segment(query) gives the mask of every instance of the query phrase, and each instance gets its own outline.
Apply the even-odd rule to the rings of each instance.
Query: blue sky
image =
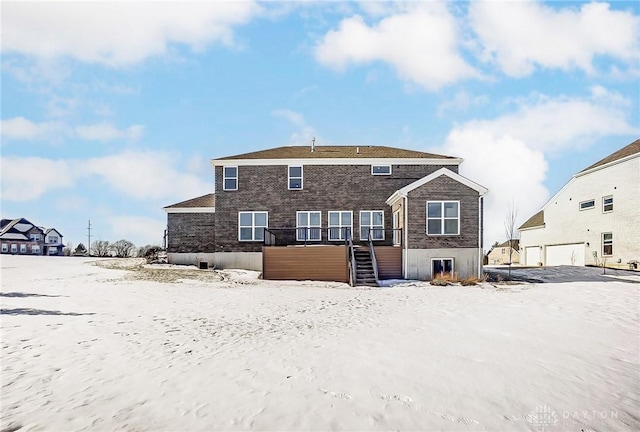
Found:
[[[213,191],[213,174],[209,159],[285,145],[307,145],[314,136],[318,145],[386,145],[463,157],[461,173],[490,189],[486,204],[485,243],[504,239],[504,219],[510,205],[517,209],[519,223],[535,212],[576,172],[638,138],[640,130],[640,5],[636,2],[369,2],[152,2],[70,3],[2,2],[1,165],[2,186],[1,211],[3,218],[25,217],[38,225],[60,229],[66,243],[86,243],[87,221],[91,219],[93,239],[116,240],[124,237],[139,245],[160,243],[167,218],[161,207]]]

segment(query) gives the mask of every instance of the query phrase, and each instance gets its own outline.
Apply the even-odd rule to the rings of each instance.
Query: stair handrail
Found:
[[[368,240],[369,250],[372,262],[372,266],[374,271],[374,275],[376,283],[379,287],[379,283],[378,268],[376,256],[371,233],[373,229],[374,228],[369,228],[368,236]]]
[[[357,276],[357,261],[355,257],[354,245],[352,239],[351,234],[349,230],[345,230],[345,241],[347,244],[349,251],[350,260],[349,261],[351,273],[350,276],[350,285],[355,287]]]

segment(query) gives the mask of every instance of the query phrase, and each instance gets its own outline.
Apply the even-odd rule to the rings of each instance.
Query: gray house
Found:
[[[215,173],[215,193],[164,207],[168,217],[167,249],[170,262],[184,264],[207,263],[218,268],[242,268],[262,271],[265,278],[282,279],[366,280],[365,270],[370,268],[376,279],[388,277],[430,279],[437,274],[455,272],[462,276],[480,275],[482,262],[482,196],[487,192],[485,188],[458,174],[460,158],[381,146],[294,146],[276,148],[212,160]]]

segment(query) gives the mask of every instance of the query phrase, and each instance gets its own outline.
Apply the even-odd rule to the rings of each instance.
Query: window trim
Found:
[[[370,227],[368,233],[372,228],[375,229],[375,227],[373,224],[373,213],[382,213],[382,238],[373,238],[372,241],[385,241],[385,227],[384,214],[384,210],[359,210],[359,235],[361,241],[368,241],[368,237],[363,239],[362,234],[362,230],[363,226],[362,221],[362,213],[370,213],[370,218],[371,224],[366,226]]]
[[[238,189],[238,183],[239,173],[238,166],[224,166],[223,169],[223,191],[237,191]],[[236,172],[235,178],[234,176],[227,176],[226,170],[229,168],[235,168]],[[226,185],[226,180],[235,180],[235,188],[227,188]]]
[[[39,242],[40,240],[40,234],[30,234],[30,241],[34,241]]]
[[[322,241],[322,211],[311,210],[309,211],[296,211],[296,241],[302,242],[307,241],[312,241],[316,242]],[[319,238],[300,238],[298,230],[302,228],[308,228],[307,232],[313,228],[317,228],[320,234]],[[307,226],[300,226],[298,216],[302,213],[306,213],[309,223]],[[319,216],[319,222],[317,226],[313,225],[310,225],[310,217],[309,217],[311,213],[317,213]]]
[[[11,253],[17,253],[18,249],[17,244],[13,243],[10,246]]]
[[[595,208],[595,199],[589,199],[591,200],[586,200],[579,203],[579,210],[582,211],[589,210]],[[587,207],[583,207],[583,203],[584,205],[586,203],[592,203],[591,205]]]
[[[31,248],[31,253],[34,254],[40,254],[40,245],[32,245]]]
[[[255,228],[268,228],[268,211],[238,211],[238,242],[264,242],[264,237],[261,239],[255,239]],[[252,217],[251,226],[241,226],[241,214],[251,214]],[[265,214],[266,218],[266,226],[257,226],[255,223],[255,218],[256,214]],[[251,228],[252,232],[251,239],[249,240],[241,238],[241,228]]]
[[[349,232],[352,239],[353,237],[353,211],[349,210],[333,210],[327,212],[328,241],[344,241],[347,239],[343,236],[344,228],[349,228]],[[331,225],[331,213],[338,213],[340,216],[340,225],[337,226]],[[351,222],[349,227],[342,225],[342,213],[349,213]],[[340,238],[331,238],[332,228],[340,228]]]
[[[433,257],[435,258],[431,258],[431,277],[432,279],[436,277],[433,272],[433,265],[434,261],[439,261],[450,260],[451,262],[451,275],[453,275],[455,271],[455,259],[452,257]],[[443,273],[440,273],[439,276],[443,276]]]
[[[380,176],[385,175],[391,175],[392,173],[392,165],[371,165],[371,174],[375,176],[376,175]],[[376,167],[388,167],[389,171],[388,173],[386,172],[375,172],[374,169]]]
[[[426,235],[431,236],[449,236],[460,235],[461,225],[461,206],[459,200],[430,200],[426,202],[425,208],[426,224],[425,228]],[[455,218],[446,218],[444,215],[444,203],[456,203],[458,210],[456,219],[458,223],[457,224],[457,233],[444,233],[444,220],[452,220]],[[429,218],[428,209],[430,203],[440,203],[442,212],[441,211],[442,216],[438,218]],[[435,234],[429,233],[429,219],[433,220],[438,219],[442,222],[441,225],[441,231],[439,234]]]
[[[602,199],[602,212],[605,213],[609,213],[614,211],[614,204],[613,195],[609,195],[607,196],[603,196]],[[610,204],[611,208],[610,210],[606,210],[606,206],[609,206]],[[611,201],[610,203],[606,204],[605,201],[607,200],[610,199]]]
[[[9,250],[9,245],[6,243],[2,243],[1,247],[1,251],[4,252],[8,252]]]
[[[289,165],[287,169],[288,173],[288,190],[303,190],[304,188],[304,170],[303,165]],[[300,177],[292,177],[291,174],[291,168],[300,168]],[[300,187],[298,188],[292,188],[291,185],[291,180],[293,179],[297,179],[299,178],[300,180]]]
[[[608,257],[613,256],[613,244],[614,246],[613,239],[613,233],[611,232],[605,232],[601,234],[602,248],[602,256],[604,257]],[[611,253],[607,254],[605,252],[605,246],[610,246],[611,248]],[[605,244],[605,235],[611,235],[611,239]]]
[[[27,248],[26,244],[20,244],[20,253],[27,253]]]

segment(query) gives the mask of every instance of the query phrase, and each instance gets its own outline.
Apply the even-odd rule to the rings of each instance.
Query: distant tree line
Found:
[[[130,241],[123,239],[111,243],[105,240],[96,240],[91,245],[91,249],[89,252],[83,243],[79,243],[74,249],[73,244],[69,243],[64,247],[64,255],[82,256],[111,257],[125,258],[128,257],[141,257],[148,258],[157,256],[162,249],[159,245],[148,245],[137,247]]]

